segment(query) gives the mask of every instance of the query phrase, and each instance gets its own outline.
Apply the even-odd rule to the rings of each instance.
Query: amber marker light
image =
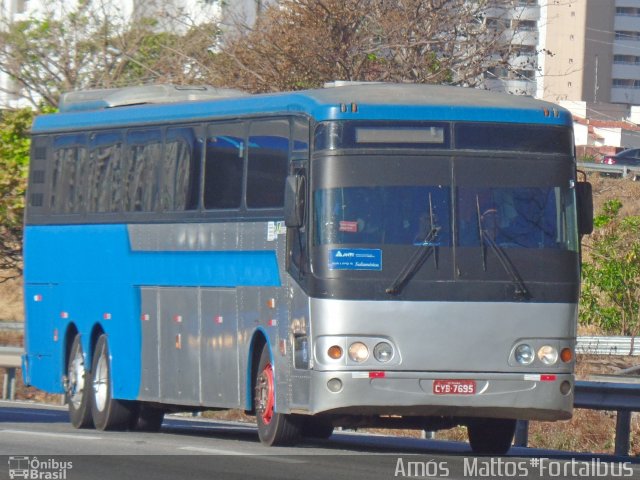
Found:
[[[343,354],[343,350],[340,346],[336,345],[332,345],[334,346],[329,347],[327,353],[330,358],[336,360],[341,358]]]
[[[565,363],[570,363],[573,359],[573,353],[571,349],[567,347],[562,349],[560,355],[561,360]]]

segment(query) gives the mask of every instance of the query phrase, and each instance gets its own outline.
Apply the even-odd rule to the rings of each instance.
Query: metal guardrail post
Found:
[[[616,418],[616,432],[614,453],[618,456],[628,456],[629,452],[630,442],[631,410],[618,410]]]
[[[529,420],[518,420],[516,424],[514,446],[521,447],[528,447],[528,440]]]
[[[16,383],[15,375],[15,368],[7,368],[4,377],[3,387],[2,394],[2,399],[5,400],[9,399],[10,400],[15,400],[15,381]]]

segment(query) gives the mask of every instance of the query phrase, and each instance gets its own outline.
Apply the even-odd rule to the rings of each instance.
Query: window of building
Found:
[[[614,55],[614,60],[612,61],[616,64],[621,64],[640,65],[640,56],[628,55]]]
[[[617,31],[616,30],[615,35],[616,40],[636,41],[640,40],[640,32],[632,31]]]
[[[630,7],[616,7],[616,15],[621,16],[640,16],[640,8]]]
[[[532,20],[512,20],[512,28],[517,31],[537,31],[537,22]]]
[[[15,11],[17,14],[21,14],[26,12],[27,10],[27,6],[28,0],[16,0],[15,7]]]

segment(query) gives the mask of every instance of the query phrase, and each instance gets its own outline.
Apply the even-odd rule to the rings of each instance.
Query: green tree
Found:
[[[580,321],[587,325],[598,325],[605,333],[636,336],[640,331],[640,216],[621,217],[620,212],[623,204],[618,200],[612,200],[604,203],[603,212],[596,216],[594,220],[595,229],[590,240],[583,264]]]
[[[34,113],[31,109],[4,111],[0,122],[0,282],[18,276],[22,273],[21,258],[22,229],[24,205],[24,197],[29,156],[30,141],[28,135]]]

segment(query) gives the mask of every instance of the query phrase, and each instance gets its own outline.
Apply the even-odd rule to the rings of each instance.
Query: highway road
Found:
[[[466,443],[401,438],[344,432],[337,432],[328,440],[306,442],[295,448],[267,448],[260,445],[254,425],[171,416],[166,418],[160,433],[119,432],[103,432],[73,429],[69,423],[66,408],[17,402],[0,402],[0,479],[25,478],[72,480],[91,480],[258,479],[339,479],[360,480],[400,478],[549,478],[640,478],[640,461],[628,459],[515,448],[505,457],[474,457]]]

